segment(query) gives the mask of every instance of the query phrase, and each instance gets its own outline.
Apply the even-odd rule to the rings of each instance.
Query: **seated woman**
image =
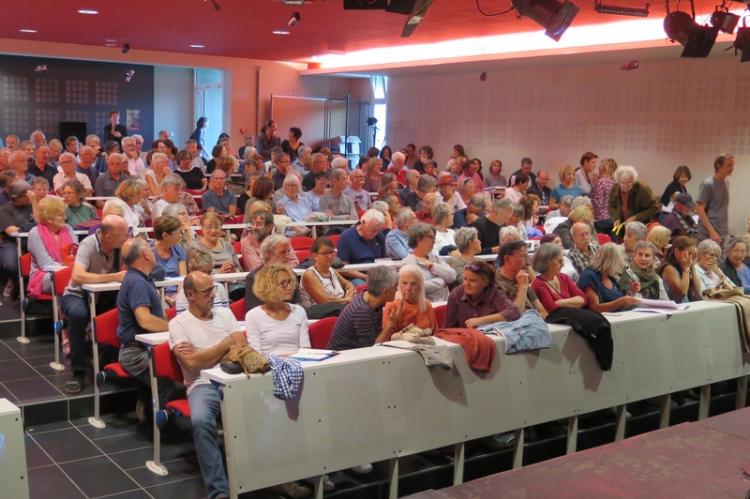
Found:
[[[263,303],[248,311],[245,317],[245,322],[248,344],[263,355],[289,356],[295,353],[301,348],[311,347],[308,331],[308,318],[303,307],[289,302],[296,288],[296,276],[287,265],[272,263],[263,266],[258,272],[253,284],[253,292]]]
[[[364,167],[365,174],[366,174],[364,186],[364,189],[370,192],[379,192],[381,188],[381,180],[383,161],[377,157],[373,157],[368,160]]]
[[[648,232],[646,240],[654,245],[654,267],[655,269],[659,267],[663,261],[667,252],[672,233],[670,229],[661,225],[654,225]]]
[[[428,328],[434,333],[439,328],[436,316],[431,303],[425,298],[423,273],[420,268],[411,264],[406,264],[399,269],[398,294],[396,299],[386,304],[383,310],[383,330],[374,343],[381,343],[385,341],[389,341],[392,335],[400,331],[407,326],[414,325],[423,329]]]
[[[721,267],[722,272],[737,286],[742,287],[745,294],[750,294],[750,267],[744,262],[747,256],[748,250],[748,244],[747,240],[738,238],[731,238],[727,244],[725,250],[726,258]]]
[[[454,230],[450,228],[453,224],[453,210],[447,203],[439,202],[432,207],[431,216],[434,224],[435,232],[435,240],[432,253],[435,256],[446,254],[448,249],[455,249]],[[446,248],[446,252],[442,252],[443,248]]]
[[[495,282],[495,269],[485,262],[475,261],[465,265],[463,283],[452,290],[447,301],[445,328],[475,328],[481,325],[501,321],[513,321],[518,319],[521,314],[515,304],[500,289]]]
[[[575,183],[575,171],[572,165],[566,164],[559,170],[559,176],[560,184],[553,189],[552,189],[550,197],[550,209],[554,210],[557,209],[563,197],[570,196],[573,198],[582,195],[582,191]]]
[[[115,195],[122,201],[121,205],[124,211],[123,216],[128,223],[130,227],[143,227],[145,222],[149,217],[145,210],[141,204],[144,200],[145,190],[142,183],[131,178],[127,178],[120,184],[115,191]]]
[[[32,256],[31,271],[28,287],[30,297],[37,297],[43,294],[50,294],[52,290],[51,273],[46,271],[51,268],[72,265],[75,257],[73,248],[77,241],[71,226],[65,223],[65,204],[57,197],[47,196],[39,202],[39,223],[28,232],[28,248]]]
[[[214,267],[218,273],[226,273],[237,272],[241,270],[239,259],[231,244],[223,238],[222,221],[221,216],[213,212],[207,212],[201,217],[200,222],[202,235],[196,239],[195,243],[199,246],[209,251],[212,255],[214,259]]]
[[[563,253],[563,265],[561,272],[571,278],[574,282],[578,280],[579,273],[575,266],[569,257]],[[553,243],[558,246],[561,250],[565,250],[559,235],[553,233],[551,234],[545,234],[540,240],[540,244]]]
[[[635,244],[629,268],[621,274],[619,281],[619,287],[624,292],[628,292],[631,288],[631,284],[636,278],[640,288],[640,296],[647,299],[669,300],[664,284],[660,276],[655,271],[656,248],[650,241],[640,241]]]
[[[545,309],[550,313],[561,307],[576,308],[582,308],[586,306],[586,297],[584,292],[579,289],[574,280],[562,272],[564,261],[562,246],[551,243],[546,243],[541,245],[534,255],[533,262],[534,271],[538,273],[531,286]]]
[[[260,177],[255,182],[250,190],[250,195],[245,205],[244,218],[243,217],[244,223],[250,222],[250,214],[248,210],[255,201],[261,201],[266,202],[272,211],[275,204],[274,187],[273,181],[267,177]],[[278,194],[278,199],[282,198],[284,192],[281,190]]]
[[[180,239],[180,243],[185,247],[195,240],[195,232],[192,228],[191,221],[187,210],[182,204],[173,204],[173,205],[166,206],[162,212],[162,216],[168,216],[177,218],[181,224]]]
[[[417,223],[409,229],[409,246],[413,251],[402,261],[406,264],[412,264],[421,270],[424,282],[424,291],[428,301],[442,301],[448,298],[448,286],[456,280],[456,272],[447,264],[432,254],[435,241],[435,229],[430,225],[423,223]]]
[[[144,175],[149,191],[152,196],[159,196],[161,192],[161,183],[171,173],[168,156],[166,154],[157,152],[153,154],[151,159],[150,168],[145,171]]]
[[[190,244],[186,249],[187,256],[186,265],[186,273],[194,271],[200,271],[210,275],[213,273],[214,261],[210,252],[205,249],[194,244]],[[213,308],[221,307],[224,308],[229,308],[229,300],[226,289],[223,283],[214,282],[214,293]],[[189,304],[185,295],[182,284],[180,284],[175,298],[175,308],[177,313],[180,313],[188,308]]]
[[[361,293],[357,293],[341,312],[337,319],[327,347],[334,350],[342,350],[372,346],[382,330],[383,309],[385,304],[395,299],[398,283],[398,275],[393,267],[379,266],[368,271],[367,290]]]
[[[198,166],[193,164],[192,160],[188,152],[184,150],[183,151],[179,151],[176,157],[177,166],[174,173],[181,177],[185,182],[187,189],[194,190],[202,190],[206,188],[207,184],[207,180],[202,169]]]
[[[484,188],[490,188],[501,187],[504,189],[507,185],[507,181],[504,175],[501,174],[503,165],[501,161],[495,158],[490,164],[489,170],[488,174],[484,176],[483,182]]]
[[[705,239],[698,244],[697,249],[697,262],[695,267],[696,273],[701,284],[701,294],[714,288],[731,288],[735,286],[724,274],[720,268],[718,263],[722,255],[721,247],[714,241],[710,239]]]
[[[283,186],[284,196],[279,199],[276,205],[278,213],[286,215],[294,222],[303,222],[314,211],[309,197],[302,193],[302,186],[298,176],[291,174],[286,176],[283,182]],[[305,227],[292,227],[287,229],[287,233],[293,233],[297,235],[304,235],[309,232],[309,228]]]
[[[659,273],[663,280],[669,298],[678,303],[683,303],[702,300],[701,293],[701,284],[695,269],[696,256],[696,243],[694,239],[684,236],[679,236],[673,239],[671,248],[668,252],[664,261],[659,269]]]
[[[523,209],[523,216],[521,222],[526,232],[527,237],[523,240],[534,237],[538,237],[544,234],[537,228],[539,221],[538,213],[540,206],[540,198],[535,194],[527,194],[521,199],[520,203]]]
[[[336,254],[336,247],[328,237],[318,237],[313,243],[311,248],[314,264],[302,274],[300,286],[300,303],[303,307],[308,308],[318,304],[336,303],[343,304],[349,303],[356,293],[355,287],[331,267],[333,261]]]
[[[74,226],[86,224],[98,218],[96,211],[93,206],[83,201],[86,194],[85,188],[81,182],[74,179],[66,182],[63,187],[62,192],[62,196],[63,200],[66,205],[66,220],[69,225]]]
[[[639,299],[625,294],[617,287],[615,276],[619,275],[625,268],[625,261],[621,250],[615,243],[607,243],[595,254],[591,262],[591,266],[583,271],[578,279],[577,286],[585,292],[588,308],[598,312],[613,312],[629,308],[638,304]],[[636,292],[632,288],[630,292]]]
[[[481,241],[479,240],[477,228],[471,227],[463,227],[456,230],[454,237],[457,249],[452,252],[444,261],[456,271],[456,279],[455,284],[459,285],[463,283],[463,279],[464,269],[467,264],[473,262],[476,255],[481,252]]]
[[[184,247],[180,244],[181,234],[181,223],[177,218],[169,216],[163,216],[156,219],[154,226],[154,240],[152,240],[152,247],[155,258],[157,264],[162,266],[165,270],[165,276],[169,278],[175,278],[181,276],[186,275],[186,255]],[[170,302],[177,291],[177,286],[171,286],[164,289]]]
[[[254,171],[245,175],[245,189],[240,195],[237,200],[237,212],[244,214],[246,211],[248,201],[252,198],[252,189],[254,185],[260,177],[260,174],[256,171]]]

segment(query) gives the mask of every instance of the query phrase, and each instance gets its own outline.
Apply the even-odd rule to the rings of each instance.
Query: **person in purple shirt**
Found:
[[[463,284],[452,290],[447,301],[445,327],[474,328],[481,325],[501,321],[513,321],[520,318],[521,313],[508,296],[503,293],[495,283],[495,272],[492,266],[484,262],[475,261],[465,266]]]

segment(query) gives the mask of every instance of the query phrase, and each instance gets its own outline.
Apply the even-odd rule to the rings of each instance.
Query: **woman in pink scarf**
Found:
[[[31,271],[28,288],[29,296],[33,298],[46,294],[50,294],[52,289],[50,271],[58,267],[72,265],[75,257],[76,238],[72,228],[65,223],[65,204],[61,199],[49,196],[39,201],[39,224],[29,231],[28,242],[28,248],[32,256]]]

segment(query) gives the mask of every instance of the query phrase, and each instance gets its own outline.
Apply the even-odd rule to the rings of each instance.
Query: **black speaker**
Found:
[[[59,122],[59,130],[60,134],[59,136],[61,141],[65,141],[68,137],[73,136],[77,137],[80,143],[84,143],[87,132],[87,122]]]
[[[388,2],[387,0],[344,0],[344,10],[381,10],[386,9]]]
[[[418,0],[390,0],[386,8],[386,11],[394,13],[409,15],[414,11],[415,5]]]

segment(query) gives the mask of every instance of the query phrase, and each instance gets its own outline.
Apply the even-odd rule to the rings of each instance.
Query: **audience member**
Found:
[[[447,300],[449,286],[456,280],[456,273],[451,267],[433,254],[433,249],[435,242],[435,228],[425,223],[417,223],[409,229],[409,246],[412,252],[403,260],[404,264],[412,264],[421,270],[423,277],[423,286],[426,297],[430,302]]]
[[[154,239],[152,242],[152,249],[156,264],[164,268],[165,272],[165,277],[172,278],[176,278],[186,274],[186,255],[185,248],[180,244],[181,236],[181,224],[178,218],[170,216],[159,216],[154,223]],[[167,295],[174,295],[177,290],[176,286],[165,288]]]
[[[553,233],[559,235],[565,249],[570,249],[574,246],[571,231],[572,226],[577,223],[582,223],[588,225],[593,232],[593,214],[589,206],[585,205],[580,205],[571,211],[567,219],[557,225],[553,231]]]
[[[266,236],[260,246],[260,256],[263,264],[255,270],[248,273],[245,280],[244,293],[246,310],[249,310],[263,303],[260,298],[253,293],[253,286],[257,273],[266,266],[273,263],[285,265],[289,260],[294,252],[291,246],[289,239],[282,235],[276,234],[271,234]],[[294,303],[299,303],[299,290],[295,287],[293,296],[291,301]]]
[[[582,190],[576,183],[576,175],[573,166],[566,164],[560,170],[559,174],[560,184],[553,189],[551,193],[551,207],[556,208],[560,201],[565,196],[571,196],[574,198],[583,194]]]
[[[687,190],[686,186],[692,177],[690,170],[687,166],[681,165],[674,172],[672,181],[667,185],[660,199],[663,212],[671,205],[678,194],[687,194]]]
[[[673,205],[672,210],[669,214],[664,215],[661,219],[664,226],[671,230],[671,234],[672,238],[679,236],[686,236],[696,238],[698,234],[698,226],[692,215],[692,211],[695,209],[696,205],[689,193],[677,193],[672,200]]]
[[[21,150],[11,152],[9,159],[11,169],[14,174],[14,180],[19,181],[24,181],[28,183],[32,182],[35,177],[32,174],[28,172],[29,166],[28,156]]]
[[[647,223],[656,216],[659,210],[659,206],[650,188],[645,184],[638,181],[638,175],[636,170],[633,166],[620,165],[614,173],[614,185],[609,196],[609,214],[615,228],[621,224],[635,221]]]
[[[117,188],[125,179],[129,178],[129,174],[124,171],[123,160],[123,156],[118,153],[110,153],[107,158],[107,171],[99,175],[95,183],[94,190],[96,196],[101,197],[113,197]]]
[[[203,169],[195,162],[188,151],[184,150],[179,152],[176,157],[177,166],[174,172],[177,175],[185,182],[187,188],[193,190],[201,190],[206,188],[207,184]]]
[[[552,190],[547,185],[549,181],[549,172],[545,170],[539,170],[536,176],[536,179],[534,183],[530,185],[526,192],[527,195],[534,194],[539,198],[540,206],[549,207]]]
[[[398,151],[392,155],[391,161],[386,170],[386,173],[390,173],[394,175],[399,185],[403,187],[406,186],[406,175],[407,169],[405,165],[406,156],[402,152]]]
[[[550,313],[559,308],[584,308],[586,304],[586,298],[584,292],[579,289],[575,281],[562,271],[564,263],[563,251],[561,247],[552,243],[545,243],[538,248],[533,259],[533,269],[538,274],[531,285],[543,308]]]
[[[386,256],[400,260],[405,258],[409,254],[408,233],[411,227],[418,222],[417,217],[410,208],[401,208],[396,218],[396,228],[390,231],[385,237]]]
[[[474,261],[476,255],[481,252],[481,245],[476,228],[472,227],[462,227],[455,231],[454,237],[456,248],[444,261],[453,268],[456,273],[456,279],[455,284],[460,286],[463,282],[463,275],[465,266]]]
[[[501,174],[502,170],[502,162],[498,159],[494,159],[490,164],[488,173],[484,176],[483,183],[483,188],[495,188],[500,187],[505,188],[507,185],[507,181],[504,175]]]
[[[711,239],[703,239],[697,246],[697,261],[695,266],[695,270],[698,278],[701,285],[700,290],[702,295],[711,290],[716,289],[734,288],[734,285],[724,274],[719,266],[719,262],[722,255],[721,246]]]
[[[529,180],[529,185],[533,185],[536,181],[536,175],[532,171],[533,163],[531,158],[525,157],[521,159],[521,168],[513,173],[509,178],[509,182],[508,187],[513,186],[516,182],[515,177],[520,174],[525,175]]]
[[[43,177],[51,184],[53,184],[53,180],[57,173],[57,168],[50,161],[50,149],[45,145],[34,150],[33,161],[28,167],[28,174],[29,174],[35,177]],[[76,156],[70,153],[67,153],[73,158],[73,164],[72,171],[75,172]]]
[[[358,220],[357,210],[353,199],[344,192],[349,182],[349,176],[346,170],[335,168],[331,174],[331,187],[329,191],[320,198],[320,211],[327,212],[332,220]]]
[[[150,213],[146,213],[142,205],[145,195],[143,182],[131,178],[127,178],[116,189],[114,194],[119,199],[110,199],[106,203],[116,202],[120,205],[123,211],[123,216],[131,227],[143,227],[146,220],[150,218]]]
[[[610,158],[603,160],[599,163],[599,173],[596,181],[590,194],[594,216],[594,224],[596,232],[606,234],[610,234],[613,228],[613,223],[609,213],[609,195],[614,185],[614,173],[618,166],[615,160]]]
[[[615,243],[607,243],[592,257],[591,266],[584,270],[579,277],[577,284],[580,289],[584,291],[588,307],[597,312],[613,312],[633,307],[639,303],[639,299],[624,293],[617,287],[617,277],[625,268],[625,260],[621,250]],[[635,287],[631,287],[630,293],[638,292]]]
[[[61,154],[59,163],[61,171],[54,176],[51,182],[55,191],[58,195],[62,194],[63,187],[68,180],[77,180],[83,185],[87,195],[91,195],[93,191],[89,177],[83,173],[77,172],[76,167],[77,163],[76,158],[73,154],[67,152]],[[47,178],[47,176],[43,176],[43,178]]]
[[[258,154],[263,157],[264,160],[269,161],[271,158],[271,149],[275,147],[281,147],[281,139],[276,134],[278,128],[276,122],[273,120],[267,120],[261,129],[256,141],[256,146]]]
[[[330,309],[322,316],[338,315],[338,311],[342,309],[344,304],[349,303],[356,293],[355,287],[331,267],[336,255],[336,247],[328,237],[318,237],[312,244],[311,251],[313,258],[313,265],[302,274],[300,285],[300,304],[308,310],[315,305],[332,304],[339,304],[343,305],[337,310]]]
[[[701,183],[696,201],[696,212],[699,217],[698,235],[699,239],[709,238],[720,244],[729,236],[728,218],[729,192],[727,178],[732,174],[734,166],[734,157],[728,153],[716,158],[714,162],[714,175]]]
[[[575,184],[579,189],[582,195],[589,196],[591,193],[596,180],[596,174],[598,156],[592,152],[585,152],[580,159],[580,165],[575,174]]]
[[[29,296],[36,299],[43,294],[52,294],[52,274],[49,269],[72,265],[75,255],[74,246],[78,242],[71,226],[65,224],[65,204],[58,198],[49,196],[39,202],[39,223],[28,232],[28,249],[32,256],[30,276],[28,286]]]
[[[84,201],[84,198],[87,194],[82,183],[75,179],[66,182],[61,190],[61,194],[66,207],[66,211],[65,215],[67,223],[73,227],[85,224],[98,218],[96,211],[92,206]]]
[[[12,287],[11,298],[16,301],[19,295],[18,272],[18,253],[16,240],[13,235],[19,232],[28,230],[34,222],[33,212],[29,196],[30,188],[29,184],[24,181],[15,180],[11,183],[8,192],[10,201],[0,207],[0,231],[2,235],[0,242],[0,289],[4,289],[10,279]]]
[[[365,174],[361,169],[356,169],[351,172],[350,179],[351,184],[346,188],[345,193],[353,199],[357,213],[364,212],[372,206],[372,201],[369,192],[364,188],[365,180]]]
[[[183,180],[176,175],[171,174],[164,177],[161,181],[159,190],[160,192],[159,198],[154,202],[151,211],[151,218],[154,220],[162,215],[163,211],[167,206],[180,203],[181,199],[181,191],[183,184]]]
[[[232,246],[227,240],[223,239],[222,220],[220,216],[213,212],[207,212],[202,216],[200,220],[202,235],[196,239],[195,243],[199,246],[209,251],[214,259],[214,268],[220,273],[228,273],[240,271],[240,265],[238,257]]]
[[[504,199],[510,200],[514,203],[518,203],[524,195],[527,190],[530,183],[529,177],[521,173],[522,174],[517,174],[512,177],[512,185],[505,190]]]
[[[664,283],[665,288],[670,299],[678,303],[684,303],[701,300],[701,284],[695,266],[697,256],[695,239],[684,236],[678,236],[673,239],[671,247],[659,271]]]
[[[122,148],[122,152],[124,156],[124,161],[127,167],[127,171],[130,176],[136,179],[143,180],[144,174],[147,168],[144,160],[140,157],[140,153],[137,151],[135,139],[132,137],[126,137],[121,140]]]
[[[202,196],[202,206],[205,211],[212,211],[221,214],[235,215],[237,207],[237,199],[226,187],[227,175],[222,169],[215,169],[211,175],[209,184],[209,188]]]
[[[423,274],[420,268],[411,264],[406,264],[399,269],[398,292],[395,300],[387,303],[383,310],[383,329],[375,342],[380,343],[390,340],[391,336],[409,325],[413,325],[425,329],[429,329],[433,333],[437,331],[439,327],[435,313],[431,303],[426,299],[425,294]]]
[[[433,256],[446,255],[451,251],[456,248],[454,237],[454,230],[450,228],[453,224],[453,212],[450,206],[446,203],[438,202],[432,208],[432,218],[435,230],[435,240],[433,250]]]
[[[493,204],[491,211],[485,216],[479,217],[471,226],[477,229],[482,246],[482,254],[496,254],[499,248],[499,229],[507,223],[513,212],[513,203],[508,199],[496,199]]]
[[[513,241],[503,244],[500,248],[498,254],[498,261],[500,265],[495,275],[496,283],[499,289],[509,297],[514,305],[521,311],[536,310],[544,318],[548,314],[530,285],[534,278],[533,271],[529,272],[528,252],[526,243],[522,241]]]
[[[744,294],[750,294],[750,267],[745,263],[748,253],[748,240],[739,238],[731,238],[726,245],[725,252],[726,258],[720,268],[724,275],[731,280],[734,285],[743,288]]]
[[[642,222],[629,222],[625,224],[622,248],[623,246],[626,264],[630,262],[632,253],[637,242],[646,240],[648,229]]]
[[[212,254],[207,250],[195,244],[191,244],[186,247],[186,270],[188,274],[192,272],[201,272],[210,275],[214,272],[214,260]],[[218,282],[214,284],[213,303],[213,308],[229,308],[229,298],[226,289],[223,284]],[[179,314],[187,309],[189,305],[183,285],[179,285],[175,299],[175,305],[176,313]]]
[[[315,186],[316,180],[316,175],[328,172],[329,168],[329,162],[326,156],[320,153],[316,153],[312,155],[311,166],[309,173],[306,174],[302,182],[302,188],[306,191],[312,190]]]
[[[671,230],[661,225],[654,225],[648,231],[646,239],[654,245],[654,268],[659,267],[667,252],[671,236]]]
[[[384,227],[385,221],[382,213],[376,210],[370,209],[365,212],[362,217],[359,224],[346,230],[341,234],[337,246],[339,258],[346,263],[363,263],[372,262],[377,258],[382,258],[386,256],[385,249],[385,236],[381,233]]]

